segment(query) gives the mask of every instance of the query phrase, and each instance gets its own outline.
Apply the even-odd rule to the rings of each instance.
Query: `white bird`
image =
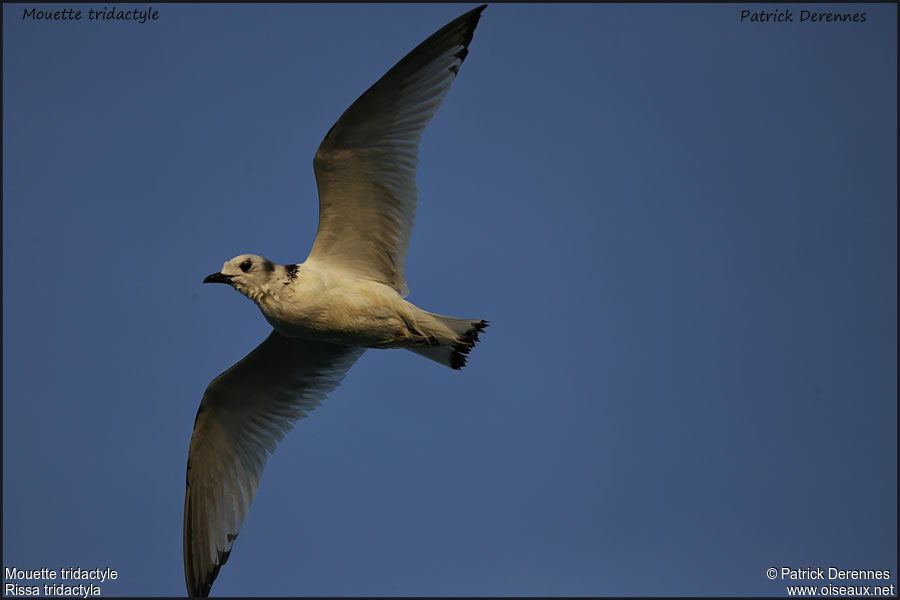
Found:
[[[343,113],[321,142],[313,161],[320,207],[317,237],[305,263],[284,266],[247,253],[227,261],[220,272],[208,276],[203,282],[227,283],[255,302],[274,329],[258,347],[208,384],[197,413],[188,457],[184,522],[184,562],[187,591],[191,597],[207,596],[221,566],[225,564],[257,489],[266,460],[289,430],[339,384],[347,371],[367,348],[405,348],[457,370],[461,368],[487,321],[446,317],[424,311],[403,299],[409,293],[404,277],[404,264],[416,207],[415,173],[420,135],[437,110],[464,59],[484,5],[453,20],[406,55]]]

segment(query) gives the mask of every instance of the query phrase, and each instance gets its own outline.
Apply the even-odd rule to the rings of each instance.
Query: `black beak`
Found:
[[[231,279],[235,276],[231,275],[227,275],[220,273],[214,273],[206,277],[203,281],[203,283],[220,283],[231,284]]]

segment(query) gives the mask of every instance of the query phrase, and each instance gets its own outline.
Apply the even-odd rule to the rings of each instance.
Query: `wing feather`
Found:
[[[417,198],[415,180],[418,144],[422,132],[439,107],[459,69],[484,6],[480,6],[450,22],[410,52],[352,104],[335,123],[320,145],[314,159],[320,206],[318,232],[308,260],[391,286],[402,296],[409,294],[404,276],[405,260],[414,218]]]
[[[226,561],[255,495],[266,460],[296,421],[318,406],[326,394],[338,386],[349,369],[365,349],[283,337],[274,331],[257,348],[210,383],[199,406],[190,446],[187,470],[184,524],[184,561],[187,590],[191,597],[206,596],[221,567]]]

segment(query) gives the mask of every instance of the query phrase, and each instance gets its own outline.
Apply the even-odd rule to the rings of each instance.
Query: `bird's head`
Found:
[[[264,293],[273,277],[275,270],[275,264],[260,256],[249,254],[244,254],[227,261],[220,272],[211,274],[204,279],[203,283],[223,283],[228,284],[255,301]]]

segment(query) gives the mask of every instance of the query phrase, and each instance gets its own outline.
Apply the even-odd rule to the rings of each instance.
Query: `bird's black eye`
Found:
[[[251,269],[252,265],[251,261],[247,260],[246,260],[239,265],[240,269],[245,273],[246,273]]]

